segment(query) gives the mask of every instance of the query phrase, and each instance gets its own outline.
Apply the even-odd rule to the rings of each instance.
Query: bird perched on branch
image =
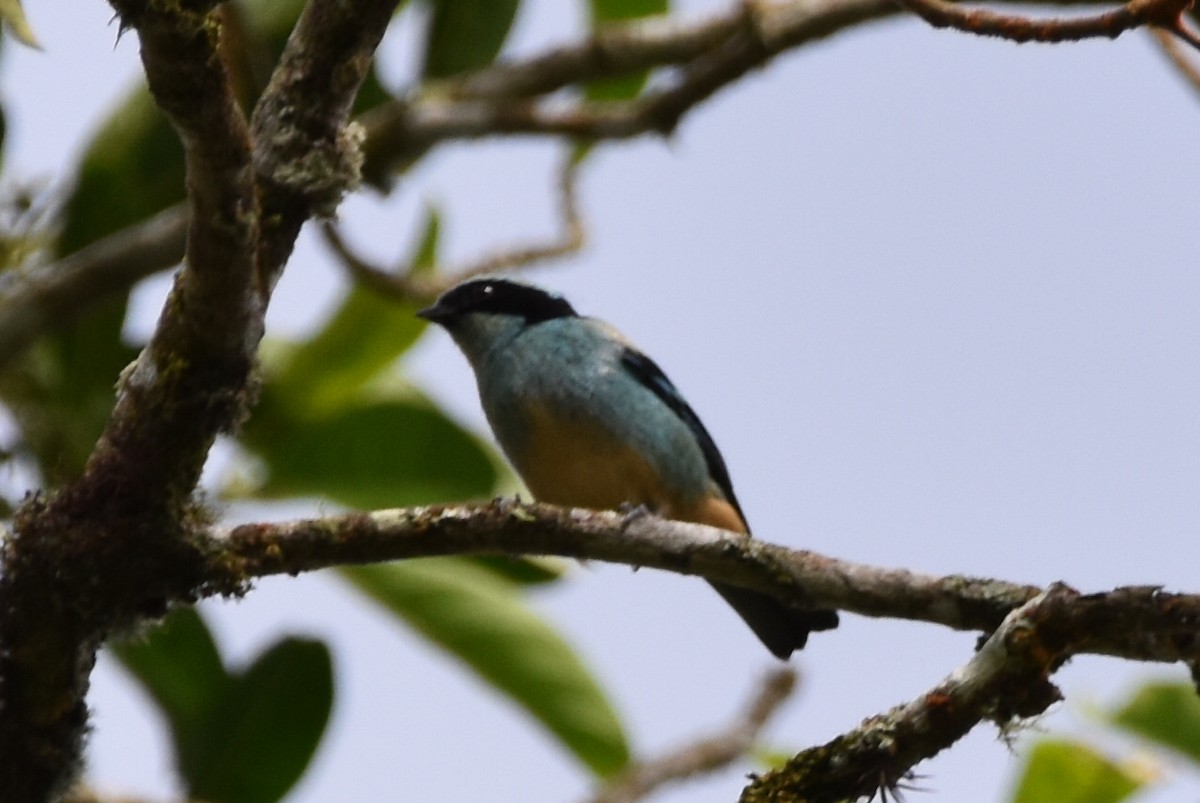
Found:
[[[536,287],[500,278],[470,280],[451,289],[418,315],[445,328],[466,356],[475,372],[483,409],[504,452],[535,498],[556,505],[614,510],[626,505],[644,506],[664,517],[714,526],[749,536],[749,528],[733,491],[727,467],[707,429],[660,368],[616,330],[599,320],[579,316],[566,300]],[[784,660],[805,645],[809,632],[837,626],[837,612],[790,607],[768,595],[720,583],[711,583],[774,655]]]

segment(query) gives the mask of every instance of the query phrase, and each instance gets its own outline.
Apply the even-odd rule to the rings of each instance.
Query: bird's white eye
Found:
[[[484,294],[490,294],[494,291],[494,287],[490,286],[486,286],[483,290]]]

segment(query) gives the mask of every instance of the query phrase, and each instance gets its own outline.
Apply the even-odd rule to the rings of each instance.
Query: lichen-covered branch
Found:
[[[754,540],[701,525],[662,520],[652,516],[565,509],[503,500],[489,504],[412,508],[272,524],[248,524],[215,533],[208,572],[215,583],[244,582],[256,576],[307,571],[337,565],[446,554],[540,554],[606,561],[695,575],[764,592],[786,601],[880,617],[920,620],[990,635],[971,660],[932,690],[825,745],[800,753],[785,768],[756,780],[746,791],[746,803],[778,800],[839,801],[898,785],[916,763],[941,751],[984,720],[1002,725],[1043,712],[1060,694],[1047,678],[1074,655],[1097,654],[1149,662],[1180,662],[1192,666],[1200,657],[1200,595],[1171,594],[1154,587],[1130,587],[1086,595],[1058,583],[1045,590],[996,580],[932,576],[847,562]]]
[[[871,717],[860,726],[826,744],[803,751],[782,768],[755,779],[742,794],[741,803],[803,800],[812,803],[833,803],[896,788],[918,763],[949,747],[980,722],[989,721],[1003,729],[1020,720],[1040,714],[1062,696],[1048,678],[1074,655],[1090,653],[1160,656],[1176,654],[1185,662],[1200,653],[1200,631],[1196,598],[1165,594],[1153,587],[1122,588],[1103,594],[1084,595],[1062,584],[1055,584],[1011,613],[968,662],[923,695],[884,714]]]
[[[345,194],[355,188],[360,180],[362,132],[358,126],[348,124],[351,106],[399,0],[311,0],[304,9],[268,85],[257,103],[253,116],[254,163],[262,195],[264,221],[258,268],[259,279],[264,287],[273,287],[290,254],[301,225],[312,215],[330,217]]]
[[[649,515],[571,509],[502,499],[492,503],[408,508],[278,523],[247,524],[214,533],[207,576],[222,585],[280,573],[294,574],[333,566],[436,555],[462,554],[549,555],[604,561],[693,575],[760,591],[792,603],[838,609],[868,616],[926,621],[960,630],[994,631],[1011,611],[1039,595],[1041,588],[1001,581],[955,576],[942,577],[853,563],[743,537],[707,526],[666,520]],[[1200,595],[1171,595],[1152,589],[1145,592],[1157,607],[1137,609],[1137,616],[1117,623],[1128,627],[1097,627],[1076,651],[1148,661],[1176,662],[1196,656]],[[1124,598],[1142,589],[1125,589]]]
[[[194,600],[201,593],[225,590],[205,586],[203,542],[193,535],[198,515],[189,500],[216,434],[236,426],[252,395],[250,382],[269,296],[304,219],[355,185],[353,139],[344,135],[350,106],[396,1],[312,0],[256,115],[255,141],[235,101],[219,45],[221,25],[213,2],[176,3],[163,0],[113,0],[123,26],[135,29],[150,92],[182,139],[187,171],[187,236],[184,262],[151,340],[119,384],[116,406],[81,478],[52,495],[31,497],[15,515],[13,532],[0,547],[0,711],[0,785],[6,801],[46,801],[63,791],[77,769],[87,716],[84,699],[96,649],[112,626],[162,614],[170,602]],[[332,140],[337,159],[327,159]]]
[[[84,698],[96,647],[113,623],[165,608],[166,600],[192,594],[200,581],[198,552],[181,536],[188,499],[217,430],[232,425],[253,358],[253,333],[261,324],[258,299],[247,292],[255,220],[247,128],[233,100],[217,49],[218,31],[206,8],[123,0],[116,7],[124,24],[137,29],[148,85],[184,142],[191,215],[185,264],[153,339],[123,380],[114,413],[81,478],[49,498],[33,497],[16,513],[13,535],[3,542],[0,585],[0,757],[0,785],[7,801],[48,800],[72,778],[86,721]]]

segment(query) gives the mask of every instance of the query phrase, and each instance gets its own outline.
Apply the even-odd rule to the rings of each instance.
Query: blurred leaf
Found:
[[[1177,751],[1195,762],[1200,762],[1200,701],[1195,686],[1185,683],[1156,682],[1143,685],[1125,705],[1111,714],[1110,720],[1114,724],[1154,742]]]
[[[121,342],[121,334],[126,312],[126,298],[120,297],[103,304],[70,327],[44,337],[5,372],[0,392],[15,411],[25,446],[36,458],[49,484],[61,484],[79,474],[106,421],[113,402],[113,388],[120,372],[132,359],[137,351]],[[75,187],[65,205],[63,227],[57,243],[58,255],[67,255],[104,236],[175,203],[183,197],[182,151],[177,138],[141,89],[129,97],[101,129],[84,156]]]
[[[576,654],[557,633],[523,603],[516,586],[465,560],[441,558],[407,561],[403,563],[342,569],[344,576],[434,642],[462,660],[496,688],[519,704],[552,732],[582,762],[599,776],[611,776],[628,762],[629,750],[622,726],[601,688]]]
[[[333,410],[357,396],[364,385],[393,363],[415,343],[427,324],[415,315],[422,305],[388,299],[355,285],[329,321],[314,337],[294,350],[278,374],[276,390],[287,397],[293,413],[296,417],[316,415]]]
[[[515,17],[520,0],[428,0],[432,6],[432,16],[427,35],[422,73],[425,78],[442,78],[486,66],[493,61],[503,46]]]
[[[1074,742],[1046,740],[1036,743],[1031,751],[1023,774],[1011,799],[1012,803],[1116,803],[1127,798],[1143,784],[1139,779],[1088,746]]]
[[[220,803],[273,803],[282,798],[304,772],[323,734],[332,705],[333,687],[332,664],[328,649],[320,642],[294,638],[282,639],[257,658],[245,671],[231,674],[224,667],[211,634],[194,608],[174,610],[145,640],[113,643],[110,648],[123,665],[142,685],[167,717],[172,732],[177,766],[188,787],[190,797]]]
[[[20,0],[0,0],[0,15],[10,33],[21,43],[32,48],[41,49],[41,46],[37,40],[25,16]]]
[[[265,394],[255,414],[243,429],[242,442],[262,459],[268,473],[263,483],[250,491],[261,499],[300,496],[325,497],[355,508],[384,508],[451,499],[475,498],[489,494],[497,481],[496,465],[476,438],[459,427],[428,402],[418,398],[357,402],[312,418],[296,419],[289,415],[286,400],[273,399]],[[244,496],[245,491],[230,489]]]
[[[246,671],[233,677],[229,690],[209,720],[209,738],[206,749],[181,756],[180,766],[188,785],[189,797],[223,803],[273,803],[281,799],[303,774],[317,748],[329,718],[333,697],[332,661],[328,648],[318,641],[288,637],[278,642],[259,657]]]
[[[238,5],[245,23],[256,32],[258,36],[262,37],[271,49],[274,57],[278,58],[302,10],[306,4],[306,0],[238,0]]]
[[[187,755],[203,747],[209,735],[211,715],[227,692],[231,681],[224,668],[212,637],[201,617],[194,608],[179,608],[170,614],[143,640],[115,642],[111,645],[113,654],[143,686],[166,716],[171,727],[178,755]]]
[[[669,9],[669,0],[590,0],[591,26],[593,31],[607,24],[632,20],[649,16],[665,14]],[[648,79],[649,71],[644,71],[634,74],[610,78],[591,82],[586,86],[585,95],[590,101],[613,101],[626,100],[636,97],[644,87]]]
[[[593,28],[605,23],[624,21],[650,16],[665,14],[669,9],[669,0],[589,0],[592,24]]]
[[[183,152],[179,139],[144,88],[137,88],[115,109],[92,140],[85,154],[75,187],[66,204],[64,227],[59,243],[60,255],[69,254],[98,239],[182,201],[185,194]]]
[[[751,746],[749,756],[754,762],[765,770],[776,770],[785,767],[797,751],[776,747],[771,747],[760,745]]]
[[[136,350],[121,342],[120,333],[125,315],[124,298],[99,306],[92,314],[69,329],[55,333],[32,345],[0,374],[0,396],[13,414],[21,433],[21,448],[36,459],[43,477],[50,486],[59,485],[79,475],[106,421],[114,399],[113,387],[120,372],[135,356]]]
[[[547,557],[526,557],[492,556],[488,555],[468,558],[473,562],[503,579],[518,585],[530,586],[547,584],[558,581],[565,575],[569,564],[562,559]]]
[[[416,313],[423,304],[391,300],[355,284],[339,308],[315,335],[295,348],[270,380],[278,385],[278,391],[286,396],[290,411],[297,417],[328,411],[356,396],[363,386],[392,364],[414,344],[427,325]],[[436,210],[428,210],[421,235],[409,264],[418,267],[430,267],[435,263],[440,222]]]

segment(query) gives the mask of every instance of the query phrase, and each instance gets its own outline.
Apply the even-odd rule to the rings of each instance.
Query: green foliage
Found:
[[[21,43],[29,47],[41,49],[33,31],[26,18],[20,0],[0,0],[0,17],[3,21],[8,32]]]
[[[432,5],[432,13],[426,40],[422,72],[424,78],[442,78],[482,67],[491,63],[500,51],[509,33],[519,5],[519,0],[426,0]]]
[[[1136,773],[1127,765],[1112,761],[1084,742],[1057,738],[1043,740],[1035,744],[1012,797],[1012,803],[1106,803],[1125,799],[1148,782],[1148,773]],[[1137,689],[1124,704],[1102,716],[1106,723],[1135,738],[1177,752],[1189,760],[1195,769],[1200,770],[1200,698],[1192,683],[1150,682]]]
[[[296,496],[324,498],[357,508],[379,508],[485,496],[494,488],[498,474],[492,459],[476,439],[423,399],[386,399],[349,403],[327,413],[300,417],[293,415],[288,399],[265,394],[254,416],[244,429],[241,442],[259,456],[265,468],[265,476],[251,488],[231,486],[237,494],[274,499]]]
[[[126,312],[126,297],[120,296],[99,306],[89,316],[42,339],[16,361],[0,380],[0,394],[13,411],[20,425],[24,450],[36,458],[46,479],[53,485],[78,476],[107,419],[113,400],[113,387],[120,371],[136,356],[136,350],[122,343],[121,334]],[[85,153],[74,191],[67,201],[56,251],[63,256],[74,252],[95,241],[183,199],[183,166],[180,142],[144,92],[133,95],[118,108]]]
[[[611,776],[628,762],[629,749],[621,724],[603,692],[574,651],[521,601],[519,586],[464,560],[443,558],[415,560],[389,565],[356,567],[341,570],[350,581],[437,644],[466,663],[492,685],[515,701],[552,732],[577,758],[599,776]]]
[[[1116,803],[1127,798],[1142,785],[1138,778],[1090,747],[1070,741],[1044,740],[1035,745],[1031,751],[1022,777],[1011,799],[1012,803]]]
[[[190,608],[176,611],[144,641],[114,645],[113,652],[158,705],[168,720],[174,743],[176,763],[190,798],[222,803],[272,803],[281,799],[302,775],[316,749],[329,718],[333,696],[332,660],[326,646],[317,641],[289,637],[276,642],[241,671],[230,671],[223,665],[214,641],[199,615]]]
[[[355,285],[339,308],[315,335],[283,356],[273,376],[272,383],[287,400],[293,413],[318,414],[334,409],[362,393],[364,387],[393,365],[416,341],[428,325],[416,315],[422,304],[390,299]],[[429,270],[435,263],[441,220],[435,210],[429,210],[410,265],[419,273]]]
[[[1144,685],[1122,706],[1111,714],[1111,722],[1121,728],[1159,745],[1173,750],[1187,757],[1200,768],[1200,698],[1194,685],[1183,683],[1154,682]]]
[[[495,459],[481,443],[395,376],[392,368],[428,325],[416,316],[416,303],[391,301],[356,286],[322,328],[306,340],[277,348],[275,359],[264,359],[262,396],[254,414],[241,433],[241,443],[259,458],[265,471],[257,482],[230,484],[226,490],[237,495],[270,498],[305,496],[325,498],[356,508],[378,508],[487,496],[499,480]],[[435,259],[439,224],[437,215],[431,213],[410,263],[419,266],[430,266]]]

